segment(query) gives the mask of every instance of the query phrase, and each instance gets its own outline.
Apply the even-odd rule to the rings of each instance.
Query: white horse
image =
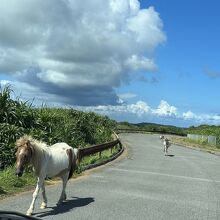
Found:
[[[168,152],[168,149],[171,145],[170,140],[166,138],[165,137],[163,142],[164,146],[164,150],[166,156]]]
[[[168,151],[168,149],[171,145],[170,140],[169,139],[164,137],[164,135],[160,135],[160,139],[163,140],[164,148],[165,155],[167,155]]]
[[[33,198],[30,206],[26,214],[28,215],[32,215],[34,210],[35,202],[38,195],[40,188],[42,191],[43,201],[40,207],[43,209],[47,207],[47,200],[46,196],[45,191],[44,181],[46,177],[52,177],[57,176],[61,177],[63,184],[62,192],[59,199],[58,204],[63,202],[66,198],[65,188],[68,180],[72,175],[79,161],[79,153],[78,149],[70,147],[67,143],[57,143],[53,145],[48,147],[45,143],[38,141],[34,139],[30,136],[25,135],[16,141],[17,152],[16,153],[16,175],[20,177],[23,173],[25,165],[29,163],[33,165],[33,169],[37,177],[37,185],[35,190],[33,194]]]

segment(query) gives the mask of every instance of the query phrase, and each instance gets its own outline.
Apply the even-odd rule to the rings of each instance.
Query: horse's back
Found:
[[[73,149],[68,144],[64,143],[57,143],[51,146],[50,147],[50,157],[48,165],[47,173],[49,177],[55,176],[57,175],[64,170],[68,169],[69,167],[69,162],[68,149]]]
[[[58,150],[61,149],[59,150],[64,149],[68,149],[72,148],[72,147],[68,145],[68,144],[64,142],[59,142],[61,143],[57,143],[50,146],[50,149],[57,150]]]

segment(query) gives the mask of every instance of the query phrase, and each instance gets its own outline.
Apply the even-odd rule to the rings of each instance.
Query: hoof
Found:
[[[63,203],[64,202],[59,200],[57,203],[57,205],[59,205]]]
[[[67,198],[65,193],[58,201],[57,204],[58,205],[62,204],[66,199]]]
[[[43,202],[42,203],[40,207],[40,209],[45,209],[47,206],[47,204]]]
[[[28,210],[26,213],[27,216],[31,216],[33,213],[33,211],[32,210]]]

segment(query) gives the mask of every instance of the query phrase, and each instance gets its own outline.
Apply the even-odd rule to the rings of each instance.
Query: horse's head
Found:
[[[32,146],[31,145],[30,140],[26,139],[19,138],[21,139],[17,140],[16,145],[17,150],[16,155],[16,172],[15,174],[19,177],[21,177],[23,173],[25,166],[26,165],[30,162],[33,152]]]

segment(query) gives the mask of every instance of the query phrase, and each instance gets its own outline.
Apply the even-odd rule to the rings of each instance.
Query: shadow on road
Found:
[[[176,156],[172,154],[167,154],[166,156],[172,157]]]
[[[68,212],[75,208],[80,207],[86,206],[95,201],[95,199],[91,197],[84,198],[72,197],[72,198],[67,200],[61,204],[56,205],[58,206],[50,207],[46,207],[52,209],[52,210],[45,211],[47,210],[46,208],[44,212],[36,213],[35,217],[43,217],[47,216],[60,214]]]

